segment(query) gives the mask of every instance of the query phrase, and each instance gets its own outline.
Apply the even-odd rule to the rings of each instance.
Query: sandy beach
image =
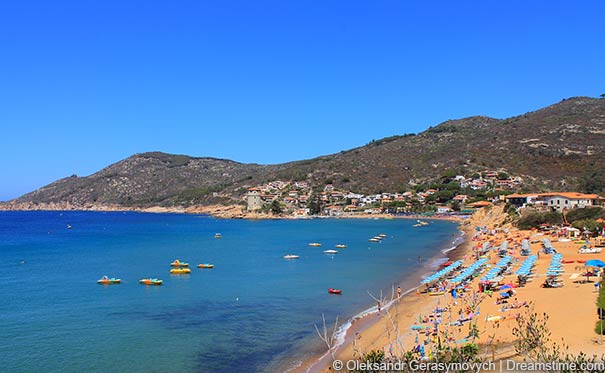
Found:
[[[513,327],[517,325],[515,317],[532,309],[537,313],[548,315],[548,327],[552,333],[550,340],[567,347],[570,353],[583,353],[600,356],[605,352],[605,345],[594,331],[594,326],[598,319],[595,305],[597,294],[593,281],[587,282],[582,261],[593,259],[605,260],[605,254],[579,254],[578,250],[581,245],[574,241],[562,240],[534,231],[520,231],[509,224],[501,207],[495,206],[477,211],[461,228],[466,233],[466,241],[449,255],[451,260],[462,259],[465,267],[476,260],[472,248],[489,240],[497,248],[503,240],[508,240],[510,244],[509,254],[514,259],[511,266],[513,274],[526,257],[520,255],[519,247],[522,239],[530,239],[532,255],[542,249],[541,238],[549,238],[558,253],[562,254],[565,262],[562,278],[564,286],[557,288],[546,288],[540,287],[546,278],[546,274],[552,255],[540,254],[534,268],[534,279],[522,287],[514,288],[515,294],[506,303],[498,304],[499,291],[495,291],[490,295],[478,292],[478,313],[475,317],[480,334],[475,341],[480,347],[480,354],[491,360],[514,358],[515,352],[513,345]],[[425,293],[412,292],[397,299],[389,309],[366,317],[356,323],[349,329],[344,342],[334,353],[336,358],[343,361],[355,359],[372,350],[383,350],[386,356],[400,356],[428,338],[422,333],[412,330],[412,325],[431,325],[423,322],[432,314],[436,308],[446,308],[450,311],[443,313],[443,326],[468,311],[468,302],[463,299],[455,299],[448,293],[438,296],[430,296]],[[449,340],[442,343],[461,344],[468,342],[469,326],[464,324],[460,326],[446,326]],[[318,362],[317,358],[305,362],[297,371],[318,372],[331,371],[332,357],[328,354]],[[470,297],[471,290],[479,290],[479,275],[468,286],[464,296]],[[486,227],[495,233],[473,238],[478,227]],[[493,249],[488,256],[489,265],[493,265],[500,259]],[[516,284],[516,276],[512,274],[504,277],[501,283]],[[593,276],[590,280],[598,280]]]

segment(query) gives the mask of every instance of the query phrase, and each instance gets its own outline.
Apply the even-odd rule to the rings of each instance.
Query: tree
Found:
[[[308,205],[309,210],[309,214],[314,215],[316,215],[320,213],[321,211],[321,206],[320,202],[317,197],[314,196],[313,198],[309,200]]]
[[[274,200],[271,204],[271,211],[274,215],[278,215],[282,213],[283,211],[283,209],[281,205],[278,200]]]
[[[604,93],[600,95],[600,98],[605,98],[605,93]]]
[[[451,204],[451,208],[452,210],[457,212],[461,210],[460,202],[458,201],[453,201],[452,206]]]

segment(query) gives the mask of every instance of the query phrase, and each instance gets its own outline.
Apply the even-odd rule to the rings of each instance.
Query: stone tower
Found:
[[[261,209],[263,204],[261,199],[260,190],[257,188],[250,188],[249,190],[248,188],[247,201],[247,211],[256,211]]]

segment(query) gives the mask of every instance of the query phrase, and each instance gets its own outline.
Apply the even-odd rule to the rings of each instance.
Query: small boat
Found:
[[[382,241],[378,238],[377,238],[373,237],[375,238],[371,238],[370,237],[369,242],[380,242]]]
[[[382,233],[377,236],[383,238],[387,237],[387,235],[383,233]]]
[[[338,244],[334,246],[337,248],[345,248],[348,246],[344,244]]]
[[[214,268],[214,264],[204,263],[200,264],[198,264],[197,267],[200,268],[205,268],[209,269]]]
[[[310,246],[317,247],[321,246],[321,243],[314,242],[307,244]]]
[[[215,239],[219,239],[222,238],[222,234],[220,233],[215,233],[214,237]]]
[[[191,269],[189,268],[185,268],[179,267],[181,268],[176,268],[170,269],[170,273],[173,274],[187,274],[191,273]]]
[[[144,278],[140,280],[139,283],[145,285],[161,285],[163,284],[163,280],[162,280],[155,278]]]
[[[448,261],[440,265],[440,267],[444,268],[449,266],[454,263],[452,261]]]
[[[325,250],[324,253],[329,254],[337,254],[338,252],[339,251],[335,250],[329,249],[331,250]]]
[[[188,267],[189,265],[189,263],[181,262],[180,260],[176,259],[175,261],[171,263],[171,266],[176,267]]]
[[[600,248],[589,247],[585,245],[578,250],[578,253],[583,254],[594,254],[599,253],[603,250]]]
[[[121,283],[121,279],[113,277],[111,278],[107,277],[109,276],[104,275],[96,282],[99,284],[107,285],[112,284],[117,284]]]
[[[300,257],[297,255],[292,254],[288,254],[283,256],[284,259],[297,259]]]
[[[72,229],[72,226],[69,224],[67,224],[66,229]]]
[[[423,225],[420,224],[414,224],[413,227],[419,227]]]
[[[328,293],[333,294],[341,294],[342,292],[343,291],[339,289],[329,288],[328,291]]]

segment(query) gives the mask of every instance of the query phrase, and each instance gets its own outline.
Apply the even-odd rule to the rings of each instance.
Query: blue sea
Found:
[[[407,288],[417,284],[418,276],[431,271],[444,256],[439,251],[449,248],[458,234],[457,224],[433,220],[429,226],[413,228],[414,220],[334,219],[287,220],[224,220],[200,215],[53,211],[49,212],[0,212],[0,370],[14,372],[147,372],[268,371],[294,366],[320,348],[313,325],[320,325],[324,313],[328,322],[333,322],[338,314],[342,323],[374,305],[368,293],[389,292],[400,283]],[[177,258],[191,264],[191,275],[169,275],[170,263]],[[104,286],[95,283],[103,274],[123,279],[120,285]],[[138,280],[144,277],[157,277],[164,280],[164,285],[154,287],[139,285]],[[336,255],[327,255],[322,252],[340,243],[348,245]],[[369,243],[368,239],[380,233],[388,235],[381,243]],[[197,263],[214,263],[215,269],[197,269]],[[329,295],[326,290],[331,287],[342,289],[342,295]],[[287,261],[281,257],[288,253],[300,255],[300,259]],[[309,242],[320,242],[322,247],[309,247]],[[218,231],[222,239],[213,238]]]

